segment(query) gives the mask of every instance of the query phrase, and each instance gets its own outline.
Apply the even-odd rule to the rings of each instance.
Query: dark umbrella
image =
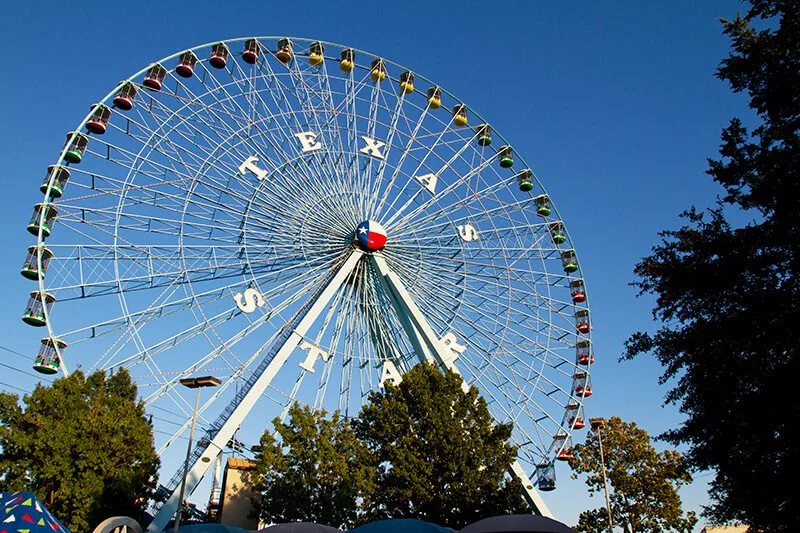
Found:
[[[460,530],[460,533],[577,533],[573,529],[562,523],[550,518],[536,515],[522,514],[516,515],[509,515],[486,518],[471,524]]]
[[[387,519],[373,522],[348,531],[351,533],[454,533],[453,529],[447,528],[431,523],[414,519]]]
[[[276,524],[260,530],[258,533],[342,533],[341,530],[331,526],[319,524],[311,522],[289,522],[291,523]]]
[[[249,533],[248,531],[238,527],[216,523],[195,523],[193,524],[181,524],[179,528],[179,532],[192,533]],[[171,527],[165,531],[170,532],[174,531]]]

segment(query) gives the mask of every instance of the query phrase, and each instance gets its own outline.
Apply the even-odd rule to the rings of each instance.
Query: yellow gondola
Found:
[[[278,60],[284,64],[288,64],[292,60],[293,56],[293,44],[290,39],[283,38],[279,40],[278,39],[276,53],[275,55]]]
[[[377,83],[386,79],[387,73],[383,59],[374,59],[371,64],[371,69],[370,76],[373,81]]]
[[[308,61],[313,66],[319,66],[323,63],[324,59],[324,47],[322,43],[318,41],[311,43]]]
[[[452,111],[453,115],[453,121],[456,126],[460,127],[468,125],[467,109],[466,105],[460,103],[453,107]]]
[[[410,71],[406,71],[401,74],[400,79],[400,89],[403,94],[409,94],[414,92],[414,75]]]
[[[353,49],[348,48],[342,50],[340,58],[340,68],[343,72],[348,73],[352,72],[355,66],[355,53]]]
[[[428,95],[427,102],[428,106],[432,109],[436,109],[440,108],[442,104],[441,99],[441,88],[437,86],[433,86],[428,89],[427,94]]]

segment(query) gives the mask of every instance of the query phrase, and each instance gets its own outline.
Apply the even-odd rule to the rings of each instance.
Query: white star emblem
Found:
[[[367,231],[364,227],[360,227],[359,229],[359,233],[362,234],[366,234],[367,232]]]

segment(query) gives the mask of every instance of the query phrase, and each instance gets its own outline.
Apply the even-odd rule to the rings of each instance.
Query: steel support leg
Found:
[[[218,431],[198,461],[191,465],[186,478],[186,487],[188,494],[191,494],[207,471],[217,458],[268,386],[279,370],[286,362],[293,351],[299,344],[310,327],[325,309],[334,295],[354,269],[359,260],[364,256],[362,252],[354,250],[328,284],[322,291],[305,315],[296,326],[289,336],[277,350],[272,360]],[[175,513],[180,501],[179,487],[175,487],[170,497],[160,509],[147,529],[149,533],[161,532]]]
[[[426,359],[430,361],[435,361],[440,367],[448,369],[461,376],[454,362],[426,319],[402,283],[400,279],[388,266],[383,256],[374,253],[371,258],[382,276],[391,293],[393,302],[409,337],[414,346],[422,345]],[[520,480],[523,488],[523,497],[537,514],[552,518],[552,514],[549,510],[528,476],[516,459],[509,469],[509,473]],[[462,378],[462,387],[465,391],[470,388]]]

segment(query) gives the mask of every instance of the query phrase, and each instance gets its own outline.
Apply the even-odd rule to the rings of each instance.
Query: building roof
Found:
[[[256,462],[252,460],[243,458],[228,458],[226,464],[227,468],[231,469],[240,470],[251,470],[255,468]]]

